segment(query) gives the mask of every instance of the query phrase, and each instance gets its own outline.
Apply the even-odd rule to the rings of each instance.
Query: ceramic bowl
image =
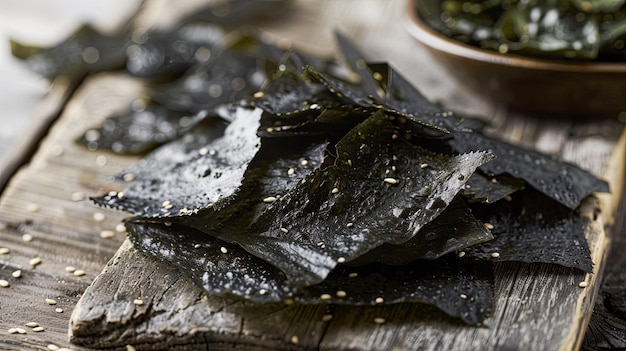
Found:
[[[447,37],[431,28],[423,19],[424,14],[418,12],[417,0],[409,0],[407,11],[410,19],[408,25],[409,32],[428,50],[437,62],[450,72],[460,87],[472,90],[475,94],[496,104],[505,106],[510,110],[555,117],[606,118],[623,118],[626,114],[626,62],[579,62],[575,63],[556,60],[545,60],[499,53],[468,45]]]

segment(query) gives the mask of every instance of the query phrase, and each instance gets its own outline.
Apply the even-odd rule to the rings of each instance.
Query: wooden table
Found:
[[[0,290],[0,349],[18,350],[47,349],[49,344],[84,349],[68,343],[68,330],[74,341],[100,349],[167,349],[234,349],[272,350],[277,348],[339,350],[386,349],[402,350],[421,349],[481,349],[570,350],[579,348],[599,289],[610,240],[623,187],[626,144],[623,125],[615,121],[584,123],[539,120],[508,112],[505,108],[480,100],[456,86],[404,29],[403,3],[378,0],[322,1],[294,1],[288,21],[277,23],[265,22],[261,25],[273,38],[290,38],[293,44],[311,53],[328,55],[333,52],[332,29],[339,29],[362,46],[371,59],[389,61],[429,97],[454,110],[482,115],[494,122],[494,131],[514,142],[559,155],[610,180],[614,194],[600,197],[601,213],[587,230],[595,264],[594,274],[586,276],[556,267],[541,265],[503,264],[496,266],[497,281],[494,316],[488,320],[489,328],[476,328],[442,322],[435,310],[419,305],[355,309],[339,307],[332,310],[333,320],[321,320],[330,311],[324,306],[256,306],[205,295],[179,271],[137,254],[116,227],[127,214],[96,208],[84,197],[122,189],[106,180],[138,159],[87,150],[72,142],[88,128],[99,125],[105,117],[124,108],[128,102],[142,94],[142,82],[117,73],[90,76],[78,86],[59,79],[45,99],[40,125],[48,134],[37,138],[36,147],[26,149],[21,159],[30,161],[12,175],[0,198],[0,245],[11,251],[0,256],[0,279],[7,279],[11,285]],[[167,23],[175,15],[166,2],[154,2],[136,21],[140,23]],[[370,324],[371,317],[383,314],[388,322],[383,325]],[[33,321],[45,329],[39,333],[24,324]],[[27,334],[6,334],[10,328],[23,328]],[[131,301],[140,297],[148,303],[136,307]],[[102,238],[102,231],[114,231],[113,238]],[[576,285],[584,279],[590,285],[583,290]],[[20,278],[11,275],[20,269]],[[39,257],[41,264],[30,261]]]

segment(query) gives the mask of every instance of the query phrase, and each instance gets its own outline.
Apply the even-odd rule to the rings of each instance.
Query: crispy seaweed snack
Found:
[[[326,303],[356,305],[427,303],[469,324],[479,325],[490,315],[493,284],[493,261],[506,261],[555,264],[591,273],[593,264],[584,234],[584,223],[576,211],[582,200],[594,192],[608,192],[608,185],[589,173],[559,159],[517,147],[483,134],[484,122],[447,111],[431,103],[392,67],[383,63],[368,63],[347,38],[337,35],[342,61],[326,62],[254,40],[243,50],[221,46],[212,56],[166,72],[180,75],[170,82],[151,85],[151,103],[106,121],[101,129],[88,131],[81,141],[91,148],[110,148],[119,153],[141,152],[161,144],[157,149],[114,178],[128,185],[123,192],[92,198],[96,204],[132,213],[126,223],[131,241],[140,252],[182,268],[200,287],[213,294],[264,302]],[[150,44],[153,51],[170,42],[162,32]]]

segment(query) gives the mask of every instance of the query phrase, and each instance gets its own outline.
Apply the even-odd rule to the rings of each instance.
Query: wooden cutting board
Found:
[[[178,270],[137,253],[115,228],[127,214],[97,208],[83,198],[121,188],[107,181],[107,177],[136,162],[137,158],[89,151],[72,142],[87,129],[99,125],[105,117],[126,107],[129,102],[143,94],[141,82],[122,75],[106,74],[87,78],[63,108],[60,117],[41,141],[29,164],[13,176],[0,201],[0,247],[7,247],[11,252],[0,255],[0,279],[7,279],[11,285],[0,289],[0,334],[19,326],[28,334],[2,334],[0,349],[19,350],[47,349],[47,345],[127,350],[127,344],[139,349],[275,350],[280,349],[362,350],[480,350],[484,349],[573,350],[579,347],[592,309],[609,244],[610,227],[623,187],[626,152],[625,126],[614,121],[579,123],[539,120],[516,114],[475,99],[471,95],[450,86],[444,75],[393,19],[400,15],[404,4],[382,6],[380,1],[369,1],[381,19],[374,26],[361,14],[361,23],[353,18],[356,1],[346,1],[341,5],[302,1],[304,14],[297,16],[297,23],[284,23],[268,29],[274,36],[289,35],[289,28],[299,28],[292,41],[306,43],[306,36],[319,31],[304,47],[330,51],[333,31],[325,24],[334,23],[365,48],[372,58],[390,61],[427,95],[459,110],[480,113],[494,122],[494,132],[514,142],[559,155],[610,181],[613,193],[589,204],[587,214],[595,219],[587,230],[595,267],[594,274],[584,275],[567,269],[545,265],[498,264],[496,268],[496,295],[493,315],[484,328],[468,327],[447,318],[435,309],[424,305],[402,304],[388,307],[354,308],[335,306],[255,305],[206,295]],[[329,18],[313,23],[303,22],[313,10]],[[36,321],[46,330],[38,333],[23,324]],[[86,275],[75,275],[66,271],[68,266],[84,271]],[[100,237],[102,231],[113,231],[114,238]],[[62,95],[68,89],[61,84],[54,90]],[[32,266],[30,260],[39,257],[43,263]],[[23,271],[19,279],[11,275],[17,270]],[[24,234],[30,234],[33,241],[24,241]],[[588,286],[584,289],[577,286],[584,281]]]

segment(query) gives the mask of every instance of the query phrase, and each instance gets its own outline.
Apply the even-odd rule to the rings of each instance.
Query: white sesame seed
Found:
[[[341,298],[342,297],[346,297],[347,295],[347,293],[346,292],[342,290],[338,290],[336,293],[336,296]]]
[[[25,329],[21,328],[15,328],[16,332],[19,334],[25,334],[28,332]]]
[[[339,193],[339,189],[336,187],[332,189],[331,192],[332,193],[334,194]]]
[[[338,263],[345,263],[346,261],[345,257],[339,257],[337,260]]]
[[[398,184],[399,181],[397,179],[393,178],[384,178],[383,181],[389,184]]]
[[[198,153],[203,156],[208,154],[209,153],[209,149],[205,147],[204,147],[200,149],[199,148]]]
[[[29,212],[33,212],[34,213],[39,211],[40,209],[40,207],[36,204],[32,203],[28,203],[30,204],[27,204],[26,208]]]
[[[494,228],[493,224],[489,223],[484,223],[485,228],[490,229],[488,230],[493,230]]]
[[[49,344],[48,346],[47,344],[47,348],[52,351],[58,351],[60,348],[56,345],[52,344]]]
[[[73,273],[74,276],[83,276],[87,273],[83,270],[77,269],[79,270],[75,270]]]
[[[260,289],[259,292],[260,295],[264,295],[267,294],[267,290],[265,289]]]
[[[394,172],[397,171],[397,168],[394,164],[391,168],[393,172],[394,170]]]
[[[264,92],[260,91],[259,92],[255,92],[253,95],[254,98],[261,98],[265,96]]]
[[[460,298],[465,300],[466,299],[469,297],[465,294],[460,294]]]
[[[0,279],[0,287],[10,287],[10,283],[6,280],[2,279]]]
[[[321,295],[320,296],[320,300],[327,300],[331,299],[331,295],[329,294],[323,294]]]
[[[304,166],[308,165],[309,161],[305,159],[301,161],[301,165]]]
[[[497,183],[498,182],[496,178],[492,178],[491,181],[491,183]]]
[[[31,330],[34,332],[43,332],[44,330],[44,328],[40,326],[36,327]]]
[[[374,323],[379,324],[383,324],[387,321],[384,318],[378,317],[373,319]]]
[[[269,134],[270,133],[274,132],[274,128],[273,127],[270,127],[266,128],[266,130]]]
[[[117,197],[120,201],[121,200],[124,198],[124,192],[119,192],[117,193]]]
[[[354,223],[350,222],[345,225],[349,228],[350,228],[354,226]]]
[[[286,228],[282,227],[280,228],[281,232],[286,233],[287,233],[290,231]]]
[[[375,303],[380,304],[384,303],[384,298],[382,297],[378,297],[375,299]]]
[[[589,284],[585,281],[581,282],[577,285],[581,288],[586,288],[588,285]]]
[[[33,268],[42,263],[42,262],[41,258],[37,257],[30,260],[29,263]]]
[[[508,202],[511,202],[512,201],[512,197],[509,195],[507,195],[503,197],[503,201],[504,200]]]
[[[22,276],[22,272],[21,270],[17,270],[13,272],[12,273],[12,277],[17,278],[23,277]]]
[[[132,345],[126,345],[125,348],[126,346],[126,351],[136,351],[136,348]]]
[[[9,328],[8,331],[9,334],[16,334],[17,332],[17,328]]]
[[[101,238],[106,239],[114,238],[115,234],[113,231],[109,230],[104,230],[100,232],[100,234]]]
[[[298,336],[295,335],[290,338],[291,343],[296,344],[300,343],[299,342],[299,340]]]
[[[85,193],[83,192],[75,192],[71,194],[71,200],[76,202],[84,200],[86,197]]]
[[[347,164],[350,166],[352,166],[352,162],[349,158],[347,161]]]
[[[268,197],[267,197],[263,199],[263,202],[268,203],[272,203],[276,201],[277,199],[276,197],[272,196]]]
[[[134,299],[133,302],[134,305],[139,306],[143,305],[144,303],[145,302],[141,299]]]
[[[22,236],[22,240],[26,242],[31,242],[33,240],[33,236],[30,234],[23,234]]]
[[[93,219],[98,222],[101,222],[105,220],[106,218],[105,214],[104,214],[100,212],[95,212],[93,215]]]
[[[194,248],[200,248],[203,246],[200,244],[196,244],[195,243]]]
[[[46,297],[45,302],[49,305],[56,305],[57,303],[57,301],[53,299],[47,298]]]
[[[494,252],[489,255],[493,258],[499,258],[500,256],[500,254],[498,252]]]
[[[293,168],[289,168],[287,172],[288,175],[293,175],[295,173],[295,169]]]
[[[172,222],[167,221],[163,223],[164,225],[168,227],[172,226]]]
[[[424,169],[429,167],[429,164],[427,163],[422,163],[420,166],[421,169]]]
[[[74,273],[76,270],[76,268],[72,266],[66,266],[65,269],[66,272],[69,273]]]
[[[116,225],[115,230],[120,233],[122,233],[126,232],[126,228],[124,224],[123,223],[119,223],[121,224]]]
[[[55,311],[57,313],[63,313],[63,309],[61,308],[56,308]]]
[[[465,251],[459,251],[457,254],[458,257],[460,258],[465,256],[466,255]]]
[[[323,248],[325,247],[325,245],[324,241],[321,241],[317,243],[317,246]]]
[[[24,325],[31,328],[37,327],[40,325],[36,322],[29,322]]]
[[[220,250],[222,253],[226,254],[228,251],[229,250],[225,247],[221,247]]]
[[[333,319],[333,316],[330,314],[327,314],[323,315],[321,319],[322,321],[327,322]]]
[[[358,273],[354,272],[353,273],[349,273],[348,277],[350,278],[354,278],[358,276]]]
[[[9,249],[5,247],[1,247],[0,250],[0,254],[5,255],[5,254],[9,254],[10,253],[10,249]]]
[[[126,173],[125,175],[124,173],[123,179],[124,181],[129,182],[133,181],[137,178],[136,177],[134,174],[130,173]]]

